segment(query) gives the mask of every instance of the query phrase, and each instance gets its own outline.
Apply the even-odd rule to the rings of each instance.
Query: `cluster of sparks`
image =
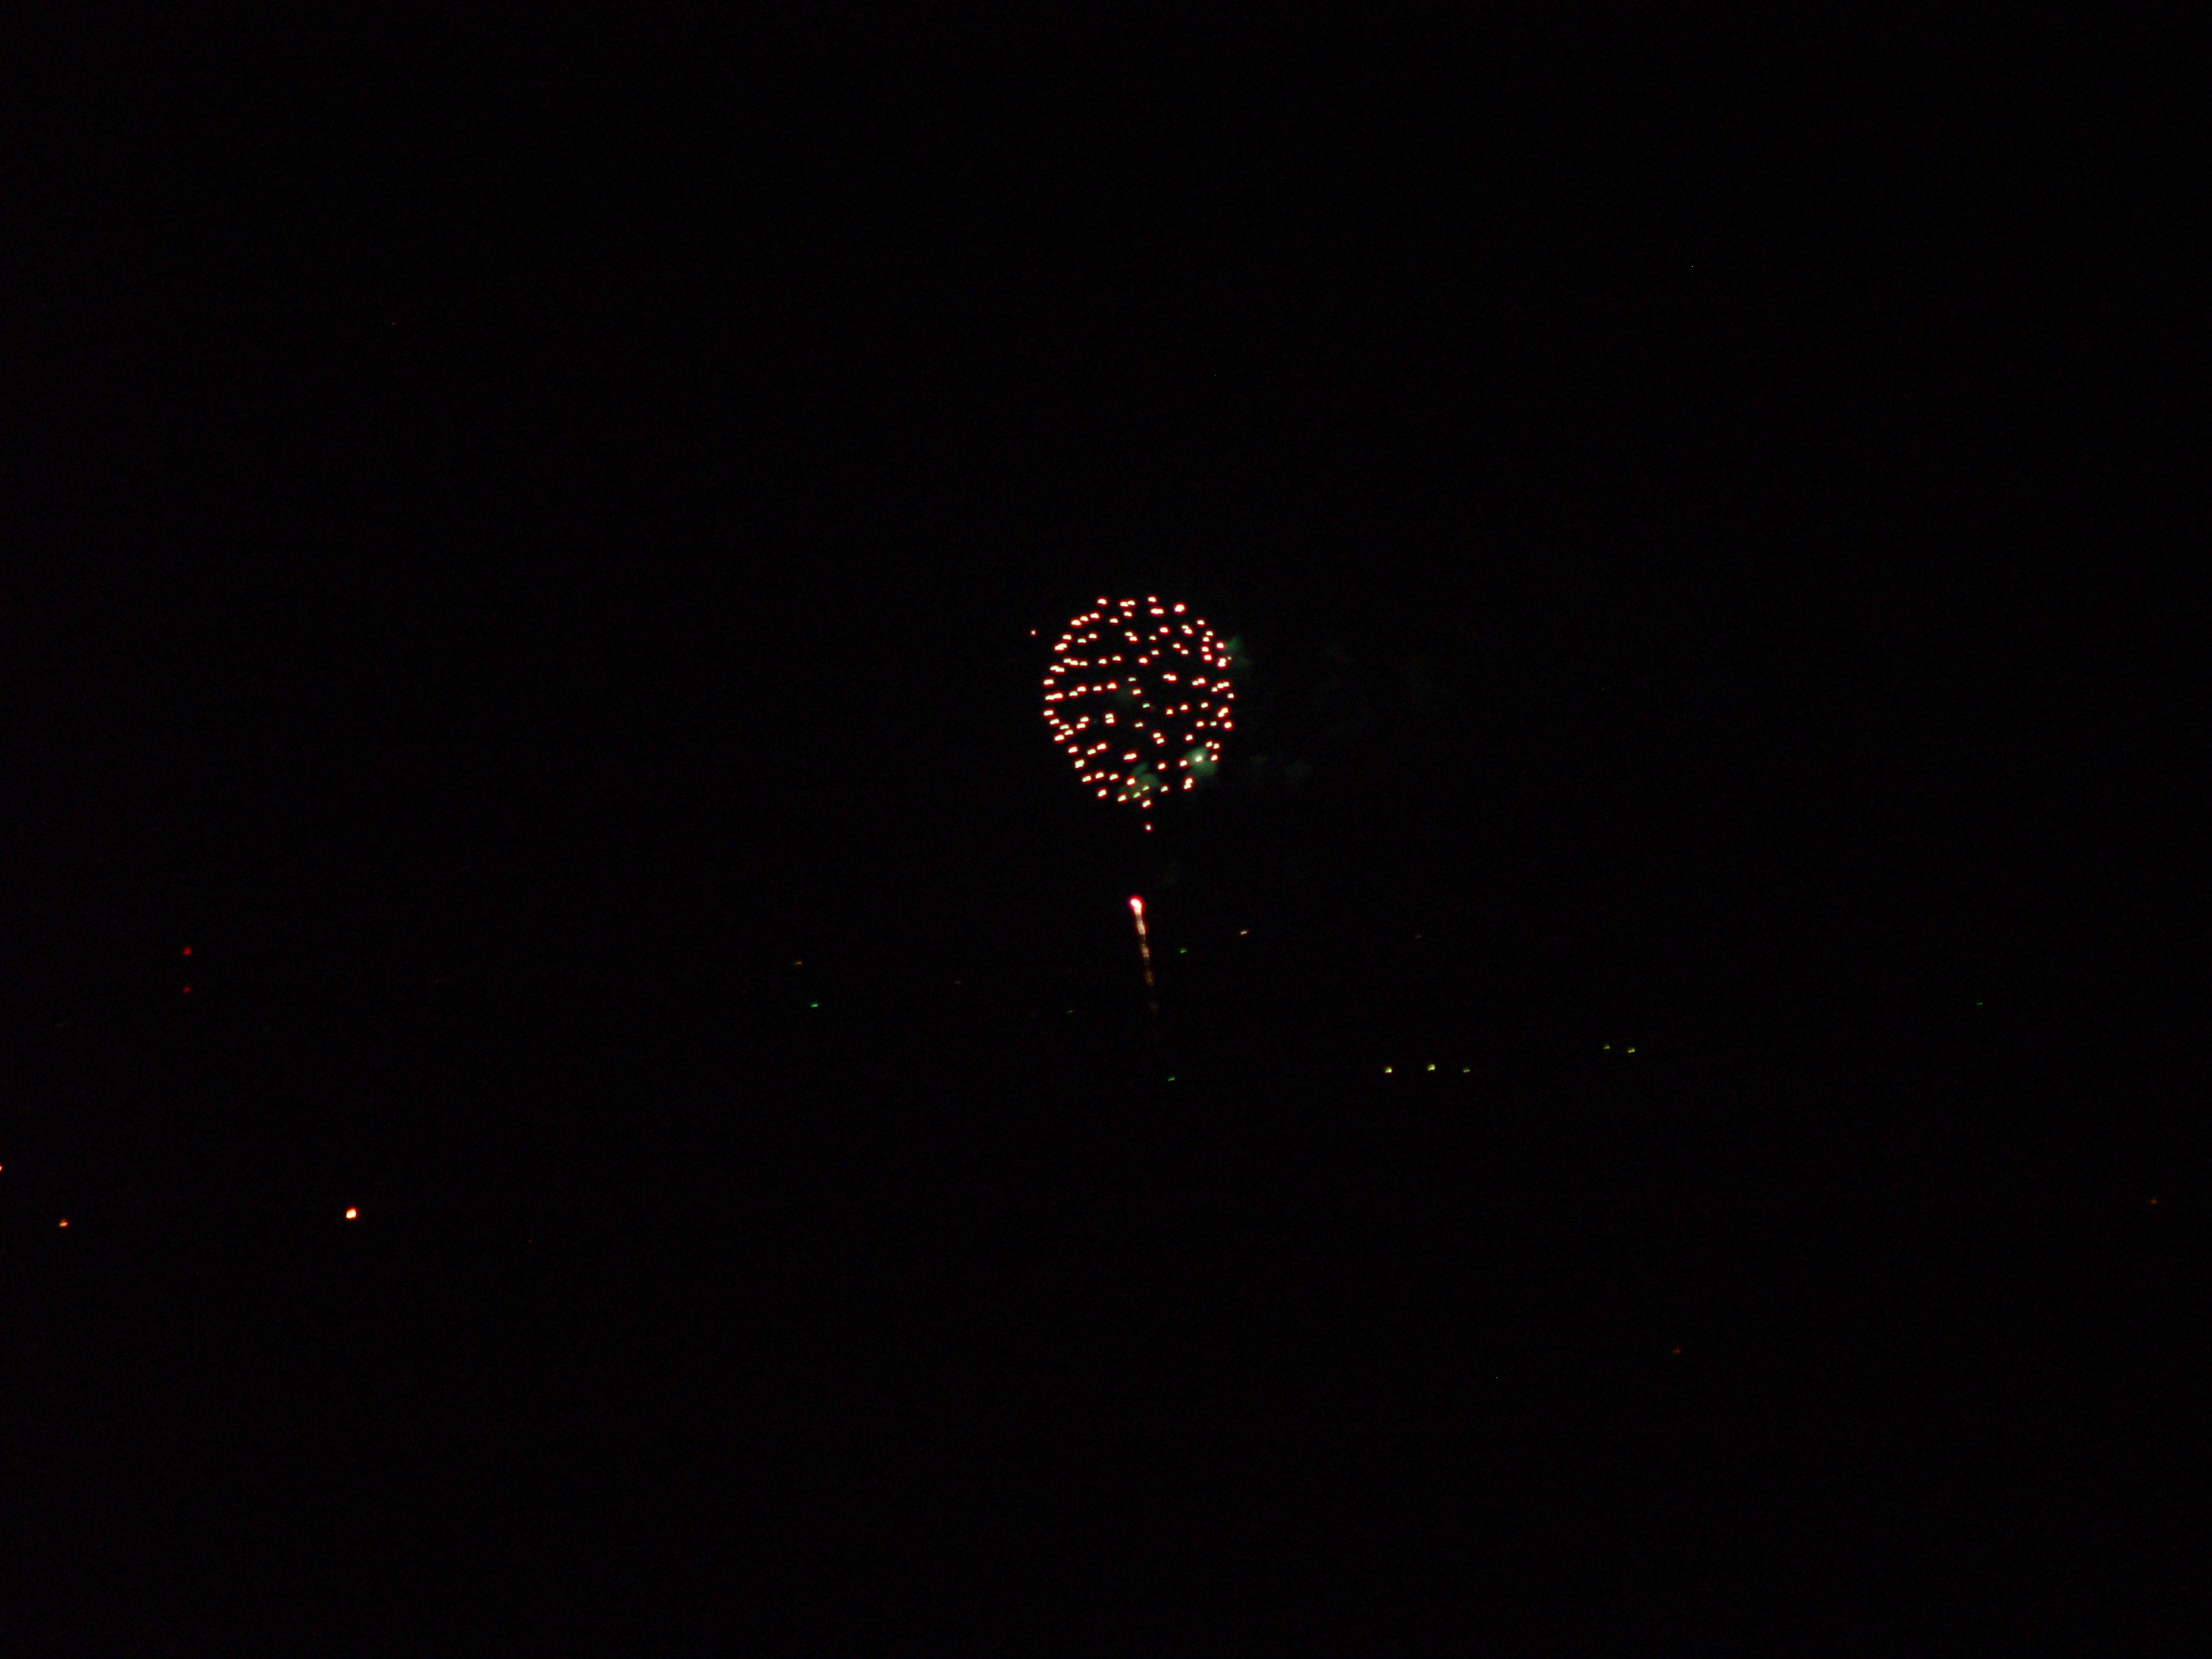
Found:
[[[1191,789],[1219,764],[1223,737],[1231,728],[1230,655],[1225,644],[1183,604],[1165,605],[1155,596],[1141,600],[1098,601],[1095,608],[1072,620],[1053,647],[1053,660],[1044,681],[1045,717],[1082,779],[1098,796],[1148,810],[1172,788]]]

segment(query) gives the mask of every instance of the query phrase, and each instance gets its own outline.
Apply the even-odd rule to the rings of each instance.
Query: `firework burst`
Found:
[[[1053,646],[1053,660],[1044,681],[1044,715],[1056,740],[1098,798],[1135,804],[1147,812],[1172,790],[1190,790],[1215,770],[1231,719],[1230,655],[1224,642],[1185,607],[1151,598],[1104,601],[1071,621]]]

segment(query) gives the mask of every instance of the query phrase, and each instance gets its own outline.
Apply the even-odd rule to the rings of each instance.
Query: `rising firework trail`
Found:
[[[1135,923],[1141,954],[1144,982],[1147,989],[1148,1007],[1156,1021],[1159,1010],[1141,897],[1133,895],[1128,901],[1135,918]]]

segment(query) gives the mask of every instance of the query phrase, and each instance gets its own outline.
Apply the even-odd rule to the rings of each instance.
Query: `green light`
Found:
[[[810,1008],[819,1009],[820,1005],[818,1001],[810,1001],[809,1005]]]

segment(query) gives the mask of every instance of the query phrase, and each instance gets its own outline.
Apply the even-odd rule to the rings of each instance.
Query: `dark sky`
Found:
[[[2176,118],[2119,44],[1811,22],[1726,41],[1588,25],[1399,39],[1310,21],[1235,41],[1166,22],[938,39],[846,19],[712,39],[642,29],[620,41],[485,21],[415,34],[332,23],[238,44],[214,32],[30,41],[38,93],[16,116],[27,204],[13,266],[15,910],[50,940],[209,927],[648,943],[670,925],[734,925],[774,894],[888,933],[957,920],[981,953],[1068,871],[1050,849],[1080,834],[1027,702],[1045,631],[1101,592],[1174,590],[1248,643],[1257,671],[1230,779],[1261,843],[1303,813],[1344,824],[1320,861],[1447,912],[1518,887],[1595,933],[1699,925],[1735,951],[1794,928],[1933,925],[1961,948],[2039,916],[2093,861],[2080,794],[2135,734],[2099,724],[2126,691],[2157,707],[2164,667],[2119,643],[2156,603],[2139,555],[2168,535],[2192,439],[2145,318],[2178,291],[2178,247],[2159,215]],[[1259,755],[1308,766],[1307,801],[1268,812]]]
[[[2030,647],[2088,579],[2060,550],[2097,535],[2147,459],[2112,400],[2164,250],[2145,236],[2164,130],[2155,101],[2119,127],[2093,55],[2062,76],[2017,43],[1881,37],[1834,26],[1737,48],[1602,33],[1475,43],[1427,61],[1414,41],[1161,41],[1137,26],[1080,48],[1036,40],[930,48],[893,38],[622,41],[593,74],[583,44],[481,24],[427,48],[330,31],[225,57],[208,41],[146,42],[95,70],[58,43],[24,146],[36,193],[20,274],[22,396],[45,394],[21,487],[45,539],[149,580],[81,598],[124,626],[194,602],[258,680],[495,676],[671,713],[639,684],[641,658],[815,689],[837,667],[869,696],[909,675],[933,626],[964,628],[955,659],[1116,579],[1202,585],[1213,605],[1414,652],[1558,619],[1543,652],[1578,677],[1626,632],[1675,629],[1754,672],[1819,657],[1956,661]],[[884,727],[837,708],[804,729]]]
[[[1083,25],[888,24],[833,6],[770,23],[591,32],[518,10],[407,24],[321,11],[264,31],[96,16],[13,26],[7,120],[0,910],[15,1123],[0,1126],[18,1234],[67,1202],[124,1214],[191,1174],[247,1203],[318,1205],[363,1183],[453,1214],[471,1192],[503,1216],[588,1192],[591,1153],[548,1145],[636,1122],[625,1179],[697,1181],[719,1146],[653,1089],[828,1065],[855,1096],[912,1052],[942,1099],[969,1058],[1001,1079],[1081,1067],[1080,1046],[1034,1023],[1073,1000],[1103,1050],[1142,1043],[1123,899],[1151,891],[1163,950],[1267,938],[1249,969],[1184,969],[1175,1052],[1224,1077],[1291,1056],[1363,1076],[1391,1052],[1521,1046],[1527,1065],[1645,1033],[1707,1070],[1678,1073],[1649,1150],[1670,1169],[1729,1141],[1733,1181],[1818,1166],[1857,1113],[1867,1170],[1938,1141],[1976,1169],[2085,1170],[2127,1202],[2198,1141],[2175,1116],[2168,1050],[2202,1007],[2201,753],[2184,745],[2206,428],[2174,323],[2202,284],[2176,192],[2191,91],[2158,42],[2028,22],[1943,30],[1836,12],[1692,35],[1669,16],[1411,29],[1300,14],[1230,33],[1138,7]],[[1044,644],[1093,599],[1156,593],[1188,601],[1249,656],[1228,765],[1147,839],[1074,785],[1039,718]],[[811,959],[854,1022],[817,1050],[784,961]],[[1787,1075],[1823,1125],[1791,1141],[1758,1079]],[[1887,1083],[1854,1096],[1836,1067],[1858,1051]],[[923,1162],[951,1154],[911,1125],[886,1134]],[[2115,1053],[2137,1057],[2105,1100],[2089,1081]],[[932,1024],[957,979],[976,1024]]]

